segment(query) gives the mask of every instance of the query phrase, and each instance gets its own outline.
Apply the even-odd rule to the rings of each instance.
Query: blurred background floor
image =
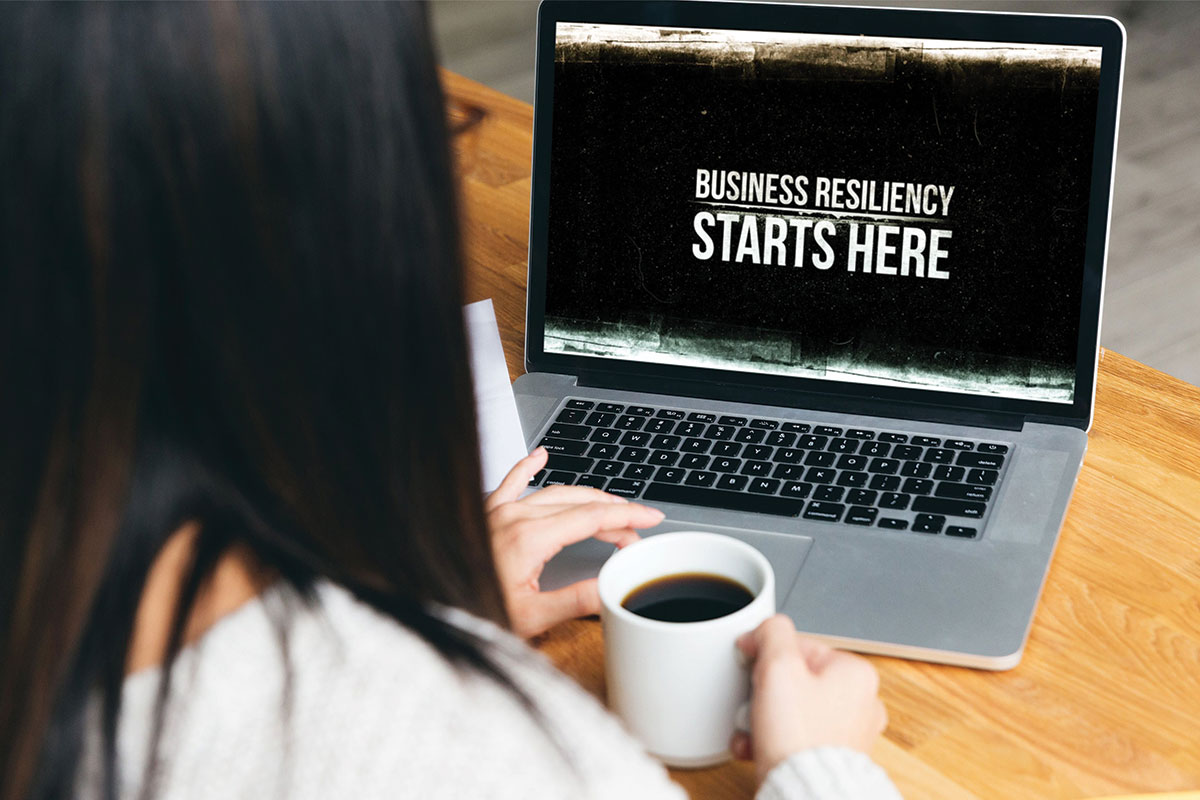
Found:
[[[1200,2],[1176,2],[1065,0],[1058,2],[919,2],[859,2],[855,4],[917,6],[1114,15],[1126,26],[1128,42],[1108,267],[1101,336],[1103,345],[1189,382],[1200,386],[1200,90]],[[432,0],[433,31],[445,67],[531,104],[534,88],[534,46],[537,2],[522,0]]]

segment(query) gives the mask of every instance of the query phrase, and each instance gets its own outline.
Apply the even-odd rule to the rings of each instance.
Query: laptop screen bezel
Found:
[[[719,386],[746,402],[788,406],[790,396],[829,407],[848,400],[859,413],[936,418],[936,414],[905,413],[905,409],[946,409],[951,416],[1004,417],[1090,428],[1098,363],[1099,327],[1111,204],[1111,193],[1125,36],[1120,23],[1106,17],[730,2],[693,2],[673,0],[543,0],[538,19],[525,356],[526,371],[577,375],[591,383],[619,388],[644,387],[647,379],[654,379],[657,393],[702,394],[696,387]],[[713,369],[544,352],[544,339],[548,250],[555,35],[557,22],[592,23],[1047,44],[1101,47],[1102,51],[1079,325],[1074,402],[1063,403]]]

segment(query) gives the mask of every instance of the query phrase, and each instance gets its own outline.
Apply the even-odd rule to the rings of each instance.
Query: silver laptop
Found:
[[[1108,18],[715,2],[544,2],[539,11],[525,374],[514,386],[528,445],[550,449],[550,463],[533,484],[587,484],[661,508],[668,520],[645,535],[684,529],[715,531],[748,541],[769,556],[778,576],[778,605],[804,631],[854,650],[992,669],[1018,664],[1085,451],[1092,415],[1124,41],[1121,25]],[[594,575],[612,548],[591,540],[567,549],[547,566],[546,588]]]

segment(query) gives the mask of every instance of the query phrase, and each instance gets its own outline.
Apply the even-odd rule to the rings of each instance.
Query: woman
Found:
[[[598,607],[591,582],[549,594],[537,591],[540,568],[562,545],[591,536],[622,545],[662,518],[651,509],[577,486],[517,497],[546,454],[527,457],[483,506],[463,329],[456,220],[437,75],[419,5],[7,5],[0,17],[0,419],[0,798],[241,796],[334,797],[678,796],[682,793],[601,708],[501,627],[529,635]],[[758,765],[763,797],[884,796],[895,790],[864,755],[884,723],[867,662],[800,639],[780,616],[741,642],[754,667],[753,737],[733,744]]]

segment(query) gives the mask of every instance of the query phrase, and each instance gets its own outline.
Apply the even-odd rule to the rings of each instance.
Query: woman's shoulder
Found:
[[[431,797],[609,797],[619,793],[650,797],[682,797],[665,773],[593,698],[511,634],[458,610],[444,610],[438,616],[486,641],[486,651],[532,702],[533,712],[514,693],[491,678],[452,664],[417,634],[332,584],[318,584],[311,603],[302,604],[287,591],[276,587],[217,625],[178,662],[164,742],[160,783],[167,797],[209,796],[222,792],[281,791],[290,797],[404,795]],[[148,721],[157,680],[141,673],[127,680],[120,741],[123,764],[144,764]]]

